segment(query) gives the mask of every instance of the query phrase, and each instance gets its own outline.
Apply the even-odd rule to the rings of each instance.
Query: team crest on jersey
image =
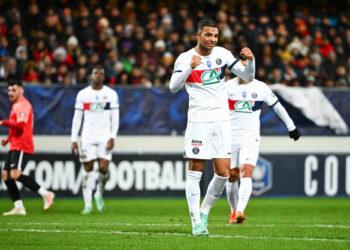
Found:
[[[272,175],[272,167],[273,169],[272,163],[265,159],[261,157],[259,157],[259,158],[253,172],[252,177],[252,187],[253,185],[252,193],[253,195],[258,196],[272,189],[272,182],[273,184]]]
[[[208,68],[211,68],[211,61],[209,60],[208,59],[207,64]]]
[[[219,83],[220,81],[221,68],[216,68],[218,69],[209,69],[203,72],[201,76],[201,79],[203,83],[203,85],[207,85]]]
[[[217,65],[221,65],[222,63],[222,62],[221,58],[216,58],[216,63]]]
[[[198,147],[194,147],[192,150],[193,154],[198,154],[200,150]]]
[[[237,101],[234,105],[234,108],[236,112],[249,113],[251,113],[253,109],[253,107],[255,104],[255,102],[253,101],[239,100],[241,101]]]
[[[257,97],[257,93],[252,93],[252,98],[256,99]]]

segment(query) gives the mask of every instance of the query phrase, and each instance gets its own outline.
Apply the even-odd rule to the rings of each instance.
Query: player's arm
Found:
[[[17,130],[17,132],[22,133],[25,126],[26,122],[22,121],[17,121],[5,120],[1,120],[0,123],[0,125],[5,126],[11,128],[13,128]]]
[[[1,144],[4,148],[10,141],[10,140],[7,136],[7,138],[1,140]]]
[[[296,127],[293,121],[290,117],[286,110],[279,101],[277,97],[266,84],[265,86],[266,90],[266,94],[265,101],[269,106],[273,108],[274,111],[284,123],[287,128],[289,132],[289,137],[293,139],[295,141],[299,139],[301,135],[297,128]]]
[[[229,54],[229,60],[230,64],[228,66],[231,72],[236,75],[240,78],[244,80],[246,82],[250,82],[254,80],[255,74],[255,61],[254,56],[250,49],[245,47],[241,51],[240,55],[246,59],[248,61],[246,66],[243,65],[238,58],[236,60],[230,51],[228,54]]]
[[[23,105],[21,106],[20,106],[18,111],[16,114],[16,120],[2,120],[0,121],[0,125],[15,129],[17,132],[18,133],[22,133],[24,129],[26,124],[28,123],[30,114],[31,114],[31,107],[27,105]]]
[[[301,135],[297,128],[296,127],[293,121],[290,117],[286,110],[281,104],[278,100],[277,102],[274,106],[273,104],[273,109],[275,112],[285,124],[289,132],[289,137],[293,139],[295,141],[299,139]]]
[[[76,100],[76,101],[74,114],[72,123],[71,136],[71,150],[73,154],[78,154],[78,138],[79,132],[81,125],[83,117],[83,112],[84,114],[83,107],[83,102],[80,98],[79,93]]]
[[[116,138],[119,128],[119,103],[117,94],[115,94],[115,99],[114,103],[111,108],[111,117],[110,115],[111,123],[111,131],[110,138],[107,143],[106,148],[106,150],[112,150],[114,146]]]
[[[178,59],[176,60],[173,73],[172,74],[170,81],[170,91],[174,93],[178,92],[184,85],[185,81],[188,77],[194,68],[195,69],[201,62],[201,57],[200,57],[196,55],[193,56],[190,62],[183,60],[183,56],[180,55]]]

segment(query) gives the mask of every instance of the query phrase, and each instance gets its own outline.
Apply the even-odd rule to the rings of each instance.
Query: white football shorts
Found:
[[[114,150],[106,150],[107,140],[99,141],[83,140],[82,138],[80,150],[79,154],[80,162],[88,162],[92,160],[95,160],[99,158],[101,159],[105,159],[111,161],[112,157],[112,151]]]
[[[184,157],[191,159],[202,159],[204,160],[220,158],[231,158],[231,141],[230,122],[228,119],[227,121],[211,122],[188,122],[185,135],[185,153]]]
[[[231,169],[237,167],[238,167],[243,164],[247,164],[255,166],[257,162],[259,155],[260,142],[260,138],[240,138],[240,139],[232,141],[231,152]]]

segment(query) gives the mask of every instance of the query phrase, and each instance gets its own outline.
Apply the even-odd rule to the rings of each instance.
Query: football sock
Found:
[[[234,182],[227,181],[226,186],[226,192],[227,198],[231,208],[231,213],[237,210],[238,196],[238,181],[234,181]]]
[[[24,208],[24,206],[22,200],[16,200],[14,203],[15,208]]]
[[[20,195],[19,190],[14,180],[13,179],[9,179],[4,181],[8,191],[8,193],[12,201],[15,202],[19,200],[20,200]]]
[[[21,174],[17,179],[17,181],[21,182],[24,186],[34,192],[38,192],[38,191],[40,188],[39,184],[33,179],[31,177]]]
[[[201,212],[206,215],[208,215],[211,209],[219,198],[224,188],[229,177],[230,176],[225,177],[219,176],[215,174],[214,175],[214,176],[209,184],[208,189],[201,206]]]
[[[43,197],[47,195],[48,191],[42,187],[40,187],[38,191],[39,194]]]
[[[193,226],[200,223],[200,181],[202,176],[202,172],[188,170],[187,172],[186,187],[186,197],[190,214],[191,218],[192,226]]]
[[[103,196],[103,194],[105,189],[105,185],[109,178],[109,172],[105,173],[107,174],[99,173],[98,177],[98,181],[96,190],[96,194],[101,195],[99,196]]]
[[[83,197],[84,199],[85,207],[92,207],[92,186],[91,182],[92,176],[91,177],[92,172],[88,172],[84,171],[83,174],[82,185]]]
[[[247,205],[252,192],[252,178],[248,177],[245,177],[240,179],[240,186],[238,192],[238,198],[237,211],[239,211],[243,213]]]

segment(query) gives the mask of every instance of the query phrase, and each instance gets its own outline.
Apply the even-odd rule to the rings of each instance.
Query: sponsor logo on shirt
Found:
[[[192,146],[202,146],[203,145],[201,140],[192,140],[191,143]]]
[[[210,69],[203,72],[201,76],[201,79],[203,83],[203,85],[209,85],[219,83],[220,81],[221,68],[216,68],[218,69]]]
[[[252,109],[255,103],[256,102],[252,101],[240,100],[241,101],[237,101],[234,105],[235,111],[237,112],[250,113],[254,110]]]
[[[86,111],[95,112],[103,112],[105,110],[110,110],[110,102],[94,102],[92,103],[84,103],[83,109]]]
[[[224,74],[225,66],[221,67],[215,68],[212,69],[200,70],[193,70],[186,80],[186,83],[191,84],[202,84],[203,86],[208,85],[219,83],[224,78]]]

